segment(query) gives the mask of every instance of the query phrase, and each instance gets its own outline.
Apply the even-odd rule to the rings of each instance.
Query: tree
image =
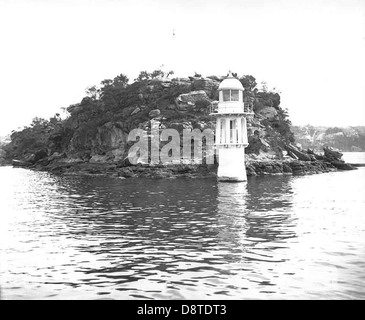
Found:
[[[86,90],[86,93],[88,97],[93,98],[91,99],[96,100],[100,98],[100,91],[101,91],[99,87],[98,89],[95,85],[90,87],[89,86]]]
[[[166,74],[166,77],[170,77],[169,76],[174,74],[174,72],[175,71],[171,70]]]
[[[152,79],[160,77],[164,77],[165,73],[162,70],[158,69],[156,70],[155,70],[151,73],[150,74],[150,78]]]
[[[245,75],[240,78],[239,79],[244,88],[249,91],[253,91],[257,85],[256,79],[253,76],[249,75]]]
[[[103,87],[107,86],[112,85],[113,81],[113,80],[110,79],[106,79],[102,81],[101,82],[102,87]]]
[[[49,121],[43,118],[35,117],[34,119],[33,117],[32,123],[29,125],[33,128],[38,127],[47,127],[49,123]]]
[[[135,80],[135,81],[140,82],[153,79],[160,77],[167,77],[170,75],[174,74],[175,73],[171,70],[167,72],[165,72],[160,69],[156,69],[150,73],[146,71],[141,71],[139,75]]]
[[[135,81],[142,82],[140,81],[145,81],[149,79],[150,79],[150,74],[146,71],[141,71],[139,75],[135,80]]]
[[[101,83],[102,87],[100,89],[100,100],[105,104],[113,108],[118,106],[118,101],[120,101],[120,96],[126,89],[128,85],[129,80],[127,76],[122,73],[120,75],[116,76],[113,80],[107,79],[103,80]]]
[[[120,75],[116,76],[113,80],[113,84],[115,87],[119,87],[126,88],[128,84],[129,80],[127,76],[122,73]]]

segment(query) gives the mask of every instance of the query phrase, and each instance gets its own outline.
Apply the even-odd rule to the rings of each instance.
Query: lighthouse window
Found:
[[[239,95],[238,90],[231,90],[231,101],[238,101],[239,99]]]
[[[223,90],[223,101],[230,101],[230,90]]]
[[[239,90],[223,90],[223,101],[239,101]]]

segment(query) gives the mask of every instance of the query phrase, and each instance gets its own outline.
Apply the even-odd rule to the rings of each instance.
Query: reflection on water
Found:
[[[301,177],[280,176],[250,179],[247,183],[222,183],[212,179],[183,179],[169,180],[131,179],[123,180],[105,177],[75,177],[59,176],[6,167],[0,169],[1,274],[2,297],[6,299],[40,298],[44,299],[81,298],[91,299],[105,297],[120,299],[231,299],[256,298],[364,298],[364,269],[365,253],[363,249],[364,230],[364,201],[358,193],[365,190],[364,179],[359,180],[359,173],[364,177],[365,170],[359,170],[356,182],[348,185],[355,177],[351,172]],[[344,190],[340,183],[346,183],[353,193],[340,197]]]

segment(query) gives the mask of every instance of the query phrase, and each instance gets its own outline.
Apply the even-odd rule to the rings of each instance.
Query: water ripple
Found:
[[[365,223],[364,210],[365,170],[358,170],[355,177],[353,172],[299,177],[275,177],[253,178],[247,183],[228,184],[218,183],[213,179],[193,179],[159,180],[137,179],[123,180],[105,177],[55,176],[45,173],[9,168],[1,168],[0,228],[2,297],[6,299],[40,298],[45,299],[79,298],[94,299],[225,299],[270,298],[343,298],[358,299],[365,298],[365,252],[364,247]]]

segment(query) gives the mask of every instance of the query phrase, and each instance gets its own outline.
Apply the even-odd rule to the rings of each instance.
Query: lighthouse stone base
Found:
[[[247,178],[245,164],[245,151],[244,153],[245,148],[220,148],[219,151],[219,157],[218,161],[219,163],[217,175],[219,181],[231,181],[236,182],[243,181],[247,181]]]

